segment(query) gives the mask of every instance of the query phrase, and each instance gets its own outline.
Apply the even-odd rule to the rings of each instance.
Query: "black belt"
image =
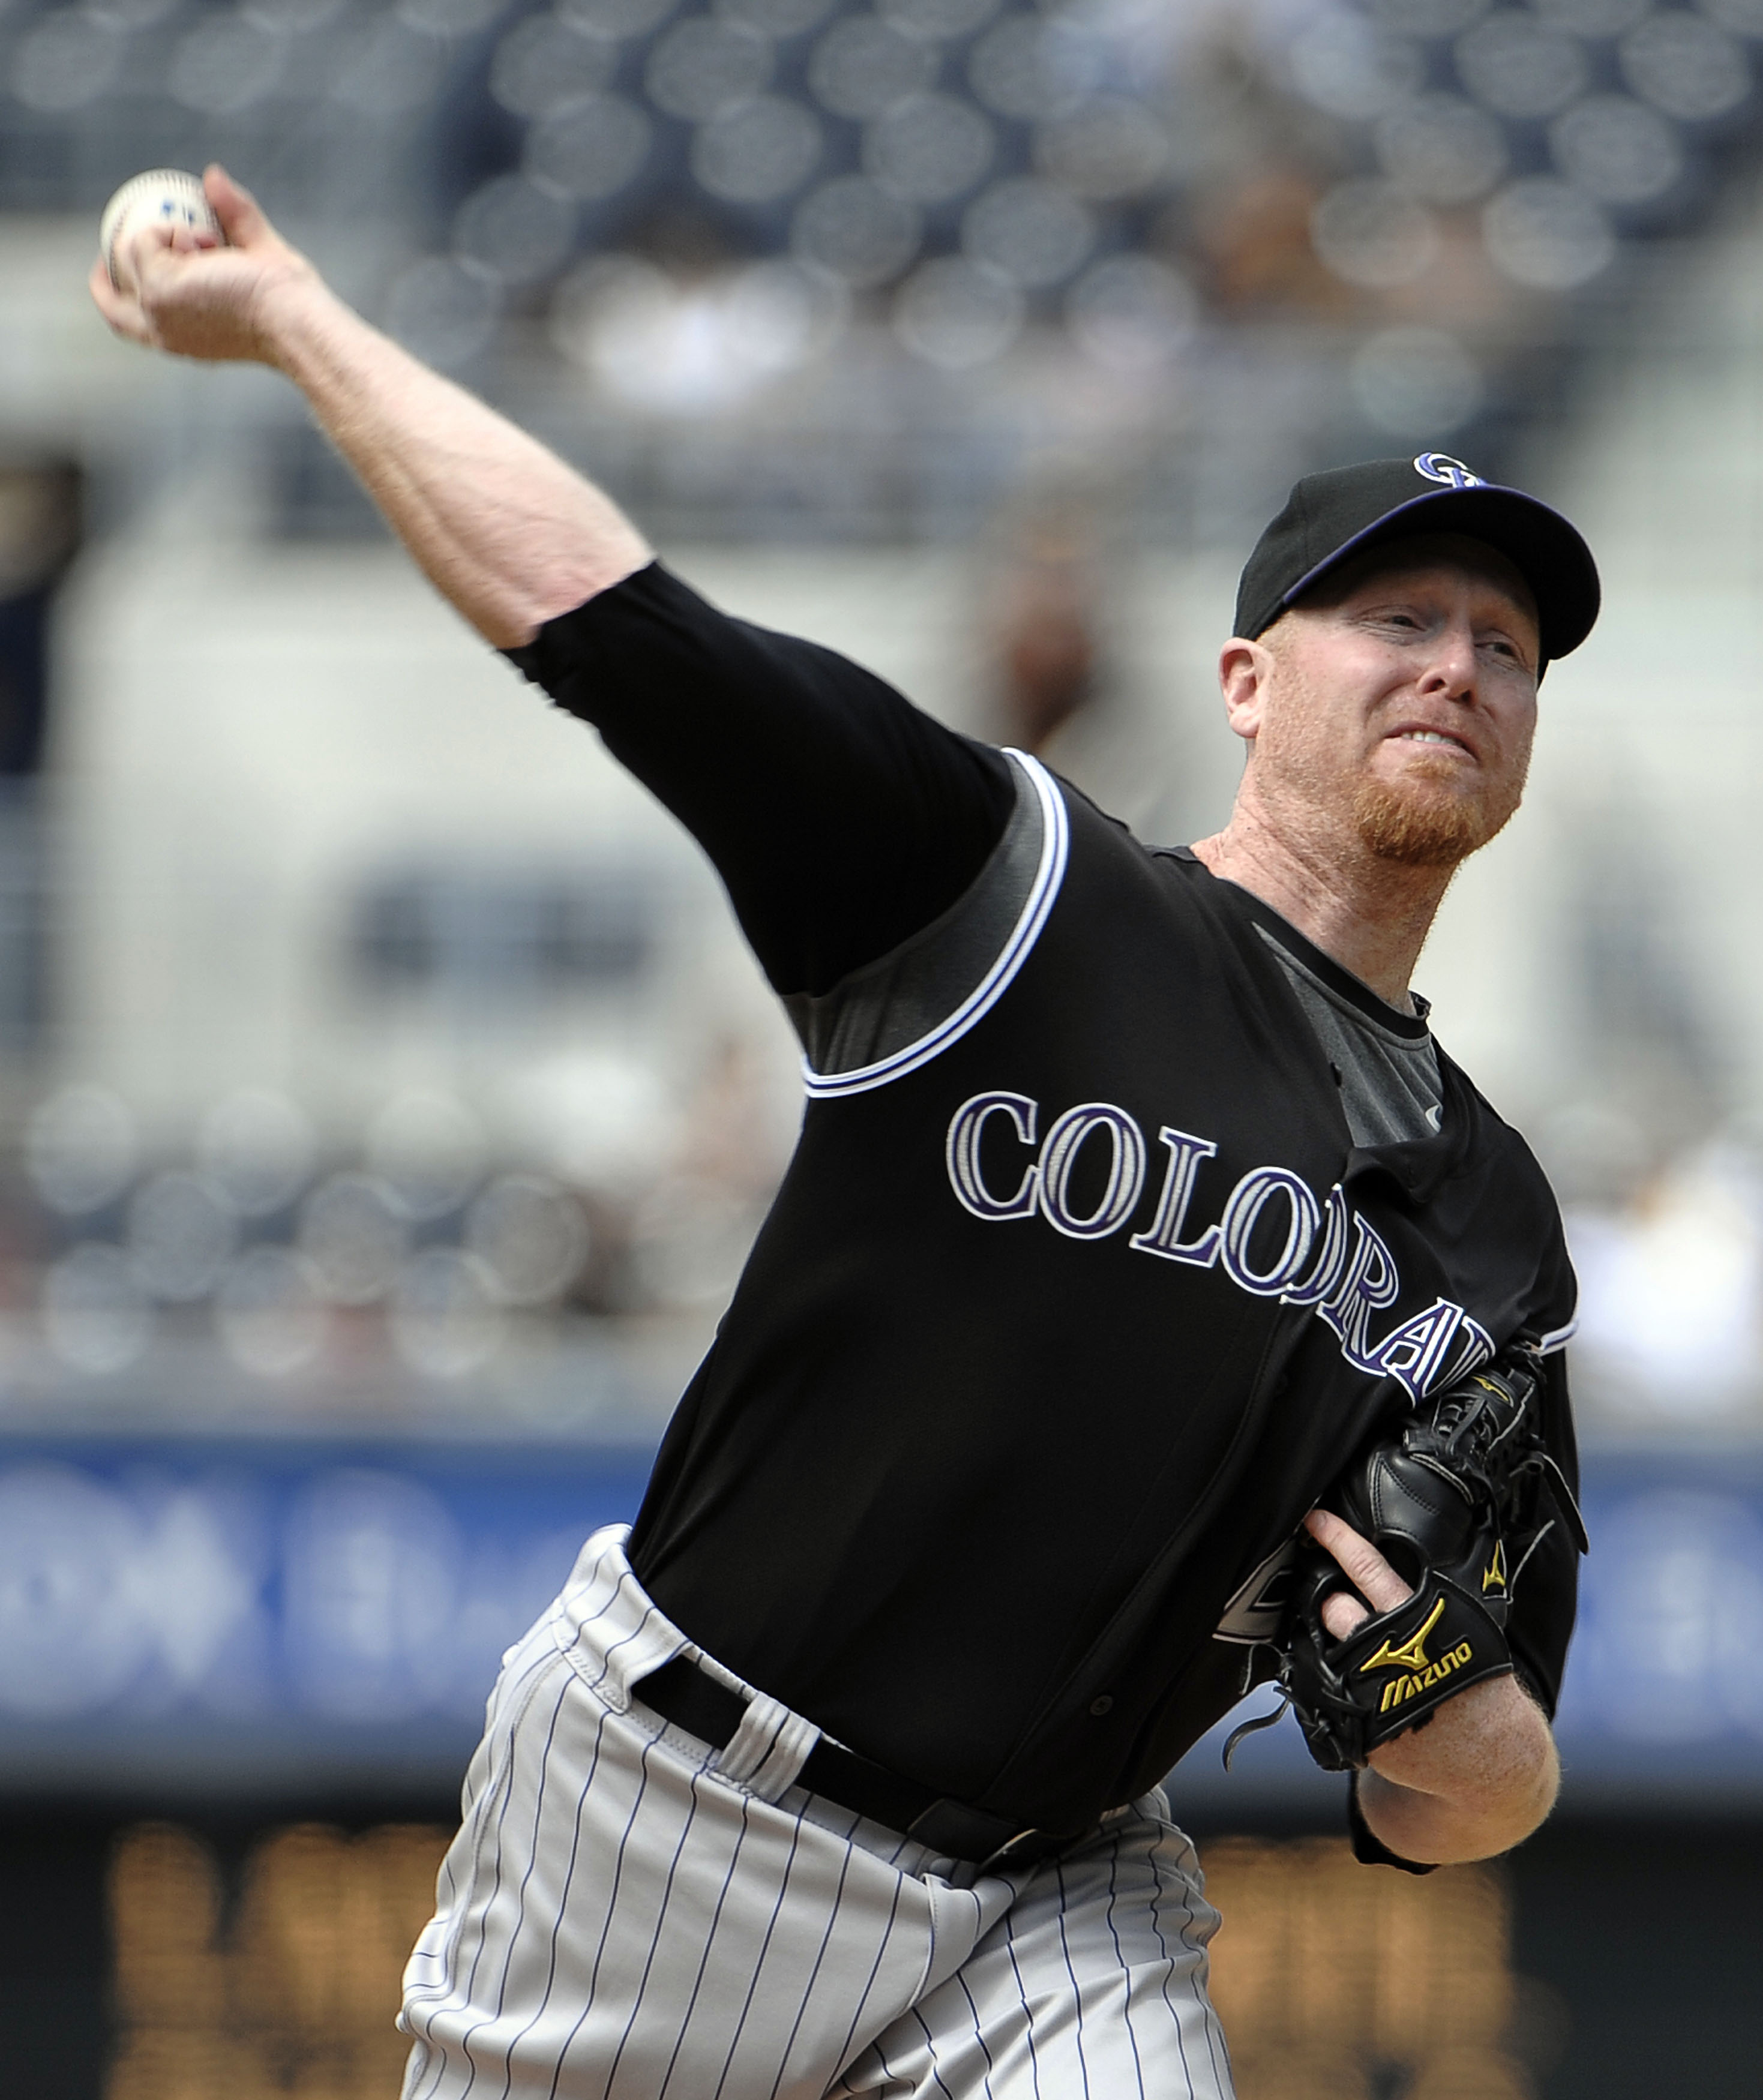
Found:
[[[806,1758],[795,1783],[839,1806],[913,1838],[936,1853],[988,1868],[1025,1865],[1046,1855],[1069,1839],[1040,1829],[1024,1829],[1005,1819],[934,1794],[930,1789],[822,1737]],[[727,1747],[747,1710],[745,1698],[710,1678],[683,1654],[633,1684],[632,1695],[664,1718],[718,1749]]]

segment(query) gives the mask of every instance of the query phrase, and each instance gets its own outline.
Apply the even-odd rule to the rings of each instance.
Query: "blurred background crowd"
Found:
[[[1748,820],[1756,515],[1756,0],[1199,3],[1195,1],[563,0],[15,3],[0,17],[0,1143],[1,1409],[440,1409],[572,1410],[664,1407],[729,1284],[790,1140],[793,1051],[731,945],[712,885],[643,799],[426,601],[290,390],[263,373],[180,371],[108,342],[80,290],[95,212],[139,167],[227,160],[370,317],[541,432],[630,503],[677,567],[737,609],[847,646],[961,725],[1037,749],[1151,837],[1180,840],[1220,820],[1236,763],[1209,676],[1235,562],[1297,474],[1341,458],[1429,444],[1538,488],[1578,515],[1606,561],[1613,611],[1590,646],[1549,679],[1531,815],[1464,880],[1426,965],[1441,1035],[1538,1145],[1569,1204],[1585,1290],[1580,1388],[1592,1427],[1763,1428],[1763,1016],[1739,960],[1758,876]]]
[[[959,726],[1035,750],[1152,840],[1178,843],[1222,821],[1239,766],[1212,671],[1244,553],[1299,474],[1352,458],[1438,448],[1559,504],[1600,555],[1608,610],[1584,650],[1549,671],[1527,812],[1457,882],[1421,969],[1440,1039],[1535,1145],[1562,1195],[1582,1287],[1576,1401],[1625,1555],[1583,1639],[1588,1785],[1694,1793],[1757,1805],[1760,1702],[1746,1690],[1763,1614],[1763,845],[1754,812],[1763,769],[1763,0],[13,0],[0,11],[0,1778],[29,1802],[60,1768],[113,1798],[154,1743],[152,1807],[219,1781],[295,1800],[299,1757],[427,1815],[500,1646],[562,1573],[577,1506],[471,1502],[460,1466],[578,1478],[586,1515],[629,1515],[645,1454],[713,1328],[793,1141],[797,1052],[694,849],[599,750],[428,595],[286,386],[267,373],[181,368],[111,342],[83,292],[101,204],[137,170],[224,161],[361,311],[600,479],[689,580],[736,612],[843,647]],[[119,2060],[117,2100],[256,2093],[233,2042],[163,2042],[213,1981],[228,1854],[148,1832],[118,1854],[122,1926],[190,1953],[207,1984],[117,1986],[157,2036]],[[1253,2094],[1650,2093],[1632,2051],[1577,2083],[1533,1992],[1531,2039],[1408,2085],[1297,2036],[1244,2075]],[[1513,1912],[1520,1958],[1541,1961],[1543,1896]],[[423,1838],[387,1838],[404,1910]],[[284,1452],[247,1494],[239,1439]],[[285,2050],[263,2090],[307,2090]]]

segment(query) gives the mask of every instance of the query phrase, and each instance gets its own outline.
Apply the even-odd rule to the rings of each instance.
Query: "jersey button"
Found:
[[[1100,1718],[1106,1715],[1111,1710],[1114,1702],[1111,1696],[1104,1694],[1095,1698],[1089,1705],[1089,1712],[1094,1717]]]

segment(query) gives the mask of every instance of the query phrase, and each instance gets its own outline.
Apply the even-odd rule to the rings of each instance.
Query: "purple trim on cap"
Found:
[[[1506,485],[1479,481],[1471,485],[1440,484],[1394,507],[1347,540],[1318,563],[1287,591],[1278,602],[1284,610],[1315,580],[1395,518],[1415,509],[1448,498],[1462,498],[1483,492],[1511,497],[1572,531],[1575,531],[1561,514],[1526,492]]]

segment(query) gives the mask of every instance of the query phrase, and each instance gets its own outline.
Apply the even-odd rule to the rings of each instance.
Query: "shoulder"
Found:
[[[1435,1039],[1442,1078],[1465,1126],[1460,1171],[1479,1186],[1480,1229],[1527,1242],[1535,1248],[1535,1279],[1531,1307],[1526,1321],[1554,1348],[1563,1343],[1571,1332],[1578,1292],[1558,1199],[1542,1163],[1523,1135],[1500,1114]]]
[[[1524,1136],[1501,1115],[1460,1065],[1456,1062],[1434,1035],[1433,1041],[1443,1079],[1450,1087],[1469,1122],[1471,1145],[1482,1157],[1496,1159],[1513,1178],[1534,1192],[1539,1202],[1560,1226],[1559,1207],[1544,1169]]]

